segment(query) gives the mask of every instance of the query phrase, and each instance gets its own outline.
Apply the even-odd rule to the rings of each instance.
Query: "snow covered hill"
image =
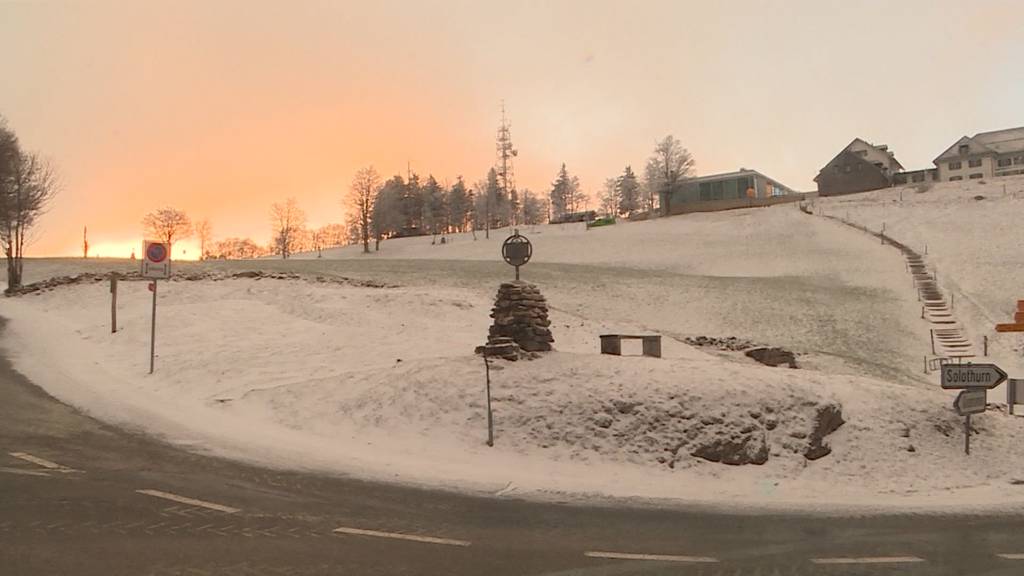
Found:
[[[900,254],[858,230],[784,206],[685,216],[592,229],[569,225],[523,228],[534,244],[534,260],[523,269],[524,278],[538,284],[550,304],[556,351],[532,362],[498,363],[493,378],[497,440],[495,448],[484,446],[483,363],[471,350],[485,339],[496,286],[512,272],[497,256],[504,230],[487,239],[460,234],[442,246],[424,238],[387,240],[379,253],[361,255],[355,246],[329,252],[323,259],[183,264],[177,269],[198,279],[169,282],[161,288],[157,374],[146,375],[149,295],[142,282],[122,283],[120,331],[109,334],[109,297],[104,283],[85,283],[0,301],[0,314],[11,319],[7,343],[18,367],[53,394],[104,419],[150,430],[199,449],[265,463],[484,492],[540,497],[613,496],[784,508],[1024,504],[1024,497],[1006,493],[1024,451],[1017,441],[1020,422],[995,411],[975,419],[980,435],[968,460],[960,452],[958,420],[948,407],[952,396],[920,371],[929,336]],[[686,339],[701,336],[738,338],[795,351],[800,369],[764,367],[739,352],[687,345]],[[597,335],[608,332],[663,334],[664,359],[600,356]],[[89,266],[101,271],[130,263],[27,262],[30,279],[37,264],[48,275]],[[233,272],[256,268],[300,273],[299,279],[228,278]],[[835,408],[846,422],[820,439],[822,424]],[[814,460],[806,455],[819,440],[832,452]],[[389,287],[369,287],[342,278],[373,279]],[[715,461],[736,458],[764,463],[734,466]]]

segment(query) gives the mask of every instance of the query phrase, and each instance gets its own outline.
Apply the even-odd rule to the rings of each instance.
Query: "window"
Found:
[[[968,163],[969,168],[970,167],[980,167],[982,163],[981,159],[970,159]]]
[[[849,173],[853,170],[852,169],[851,165],[847,165],[849,164],[843,166],[843,172],[845,173]]]
[[[856,153],[855,154],[862,157],[866,157],[868,152],[867,150],[858,150],[854,152]]]
[[[959,145],[959,154],[964,155],[968,154],[969,152],[969,145],[967,144],[963,144]]]
[[[1010,166],[1012,162],[1012,158],[1006,157],[1008,158],[1002,158],[998,159],[997,163],[998,167],[1005,167]]]
[[[917,174],[913,174],[912,179],[913,182],[923,182],[924,180],[924,174],[922,173],[915,173]]]
[[[1024,164],[1024,156],[1017,156],[1013,158],[1013,163],[1016,164]]]
[[[949,181],[958,181],[962,180],[962,176],[958,176],[953,176],[949,178]]]
[[[974,173],[969,175],[969,179],[978,179],[983,178],[983,174],[979,173]]]
[[[958,162],[950,162],[948,165],[948,169],[951,170],[958,170],[962,168],[962,165],[960,161],[956,161]]]

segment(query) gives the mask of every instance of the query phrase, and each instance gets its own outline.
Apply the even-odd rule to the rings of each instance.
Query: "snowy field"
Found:
[[[1024,177],[1009,177],[984,180],[938,183],[927,186],[911,186],[818,200],[816,207],[828,214],[879,231],[884,224],[886,234],[922,254],[927,250],[927,260],[937,270],[939,284],[944,291],[951,293],[958,319],[964,323],[979,349],[983,336],[988,336],[991,356],[1014,377],[1024,375],[1022,336],[1018,333],[995,333],[995,323],[1012,323],[1017,300],[1024,300]],[[1001,387],[989,395],[1006,399]]]
[[[518,497],[590,500],[611,497],[774,509],[942,509],[951,506],[1024,505],[1024,488],[1014,493],[1021,458],[1020,421],[995,410],[975,419],[978,434],[969,460],[962,453],[962,426],[949,407],[953,395],[921,372],[921,360],[929,346],[926,326],[900,254],[857,230],[783,206],[626,223],[587,231],[579,224],[521,229],[534,243],[534,259],[522,271],[549,299],[556,351],[535,361],[497,362],[492,375],[497,446],[485,447],[484,362],[471,351],[485,340],[494,293],[512,271],[497,255],[505,230],[452,237],[443,246],[425,238],[390,240],[369,256],[350,246],[288,261],[182,263],[178,271],[222,274],[256,269],[299,273],[299,279],[205,279],[161,284],[157,374],[148,369],[149,295],[143,282],[122,282],[118,334],[110,334],[107,284],[88,283],[0,301],[0,315],[10,319],[5,342],[18,368],[59,398],[103,419],[153,432],[194,449],[280,466]],[[763,367],[741,353],[689,346],[685,337],[734,337],[794,351],[801,369]],[[662,333],[665,359],[599,356],[599,333]],[[131,270],[131,262],[42,260],[26,262],[28,281],[78,271]],[[693,455],[722,438],[762,448],[766,463],[731,466]],[[838,405],[846,423],[824,439],[833,452],[815,461],[805,458],[819,410]],[[319,278],[373,280],[387,287],[315,280]]]

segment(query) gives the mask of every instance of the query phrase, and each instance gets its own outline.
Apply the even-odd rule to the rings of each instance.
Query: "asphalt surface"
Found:
[[[663,574],[686,575],[1024,575],[1024,561],[997,556],[1024,553],[1024,518],[1014,516],[900,515],[848,518],[692,513],[683,511],[545,504],[498,497],[483,498],[304,473],[264,469],[186,451],[139,432],[112,428],[53,399],[0,358],[0,575],[152,576],[173,575],[541,575],[596,575]],[[167,495],[201,501],[168,501]],[[619,557],[630,554],[655,556],[643,559]]]

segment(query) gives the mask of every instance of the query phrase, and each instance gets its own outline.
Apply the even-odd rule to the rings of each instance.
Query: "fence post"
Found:
[[[985,357],[989,356],[988,355],[988,336],[984,334],[983,339],[983,352]]]
[[[117,295],[118,277],[117,273],[112,273],[110,279],[111,307],[111,333],[116,333],[117,329],[117,321],[116,317],[117,307]]]

